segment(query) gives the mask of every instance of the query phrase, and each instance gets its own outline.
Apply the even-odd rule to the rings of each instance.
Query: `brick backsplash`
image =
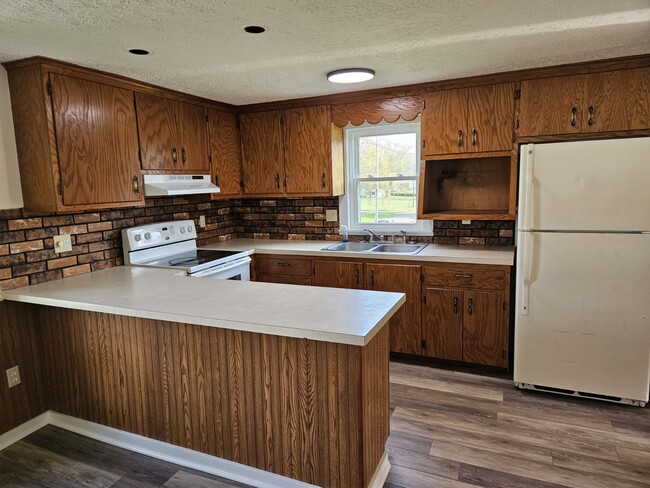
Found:
[[[241,203],[237,200],[212,202],[204,196],[190,199],[180,198],[147,198],[145,207],[72,213],[42,214],[28,213],[21,209],[0,210],[0,289],[8,289],[90,272],[123,264],[121,230],[128,227],[160,221],[188,219],[194,219],[197,225],[199,244],[234,238],[239,229],[240,217],[236,210]],[[71,252],[54,253],[52,235],[71,234],[73,248]],[[206,227],[202,229],[198,227],[199,215],[206,215]]]
[[[0,289],[8,289],[72,276],[123,264],[121,229],[147,223],[171,220],[194,219],[197,225],[199,246],[238,237],[245,238],[274,239],[341,240],[338,234],[339,222],[326,222],[326,210],[338,208],[338,198],[309,198],[211,201],[206,195],[187,198],[147,198],[145,207],[71,213],[43,214],[28,213],[21,209],[0,210]],[[514,222],[510,221],[473,221],[467,226],[458,221],[434,221],[434,237],[421,237],[417,241],[444,244],[493,245],[513,245]],[[72,234],[73,251],[54,254],[52,235]],[[206,215],[206,228],[198,228],[199,215]]]

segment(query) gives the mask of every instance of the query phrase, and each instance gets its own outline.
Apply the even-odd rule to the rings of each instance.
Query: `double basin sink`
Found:
[[[428,245],[426,244],[406,244],[384,243],[347,242],[336,244],[323,248],[324,251],[354,252],[363,253],[387,253],[410,254],[417,254]]]

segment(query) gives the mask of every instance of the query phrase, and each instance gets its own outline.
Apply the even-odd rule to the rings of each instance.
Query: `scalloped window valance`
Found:
[[[423,105],[422,97],[417,96],[409,96],[384,99],[371,100],[353,103],[339,104],[332,105],[331,110],[332,118],[332,122],[339,127],[343,127],[350,123],[355,126],[361,125],[366,121],[372,124],[378,124],[382,119],[388,122],[394,122],[401,118],[407,121],[412,121],[421,113]]]

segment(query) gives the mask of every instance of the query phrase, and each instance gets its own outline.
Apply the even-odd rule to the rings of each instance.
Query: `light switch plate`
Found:
[[[20,373],[19,370],[19,366],[15,366],[11,368],[6,370],[6,372],[8,383],[9,388],[15,387],[21,383]]]
[[[463,220],[461,221],[462,225],[470,225],[472,221],[470,220]]]
[[[202,216],[199,216],[199,227],[204,228],[206,227],[206,220],[204,215],[200,215]]]
[[[72,236],[66,234],[55,236],[53,237],[54,247],[54,253],[68,252],[72,250],[71,237]]]
[[[326,210],[326,221],[331,222],[339,221],[338,220],[338,211],[336,210]]]

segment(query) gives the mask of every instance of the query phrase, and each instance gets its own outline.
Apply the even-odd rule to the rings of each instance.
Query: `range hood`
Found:
[[[144,175],[144,192],[146,197],[157,196],[169,196],[216,193],[220,193],[220,188],[212,183],[209,175]]]

